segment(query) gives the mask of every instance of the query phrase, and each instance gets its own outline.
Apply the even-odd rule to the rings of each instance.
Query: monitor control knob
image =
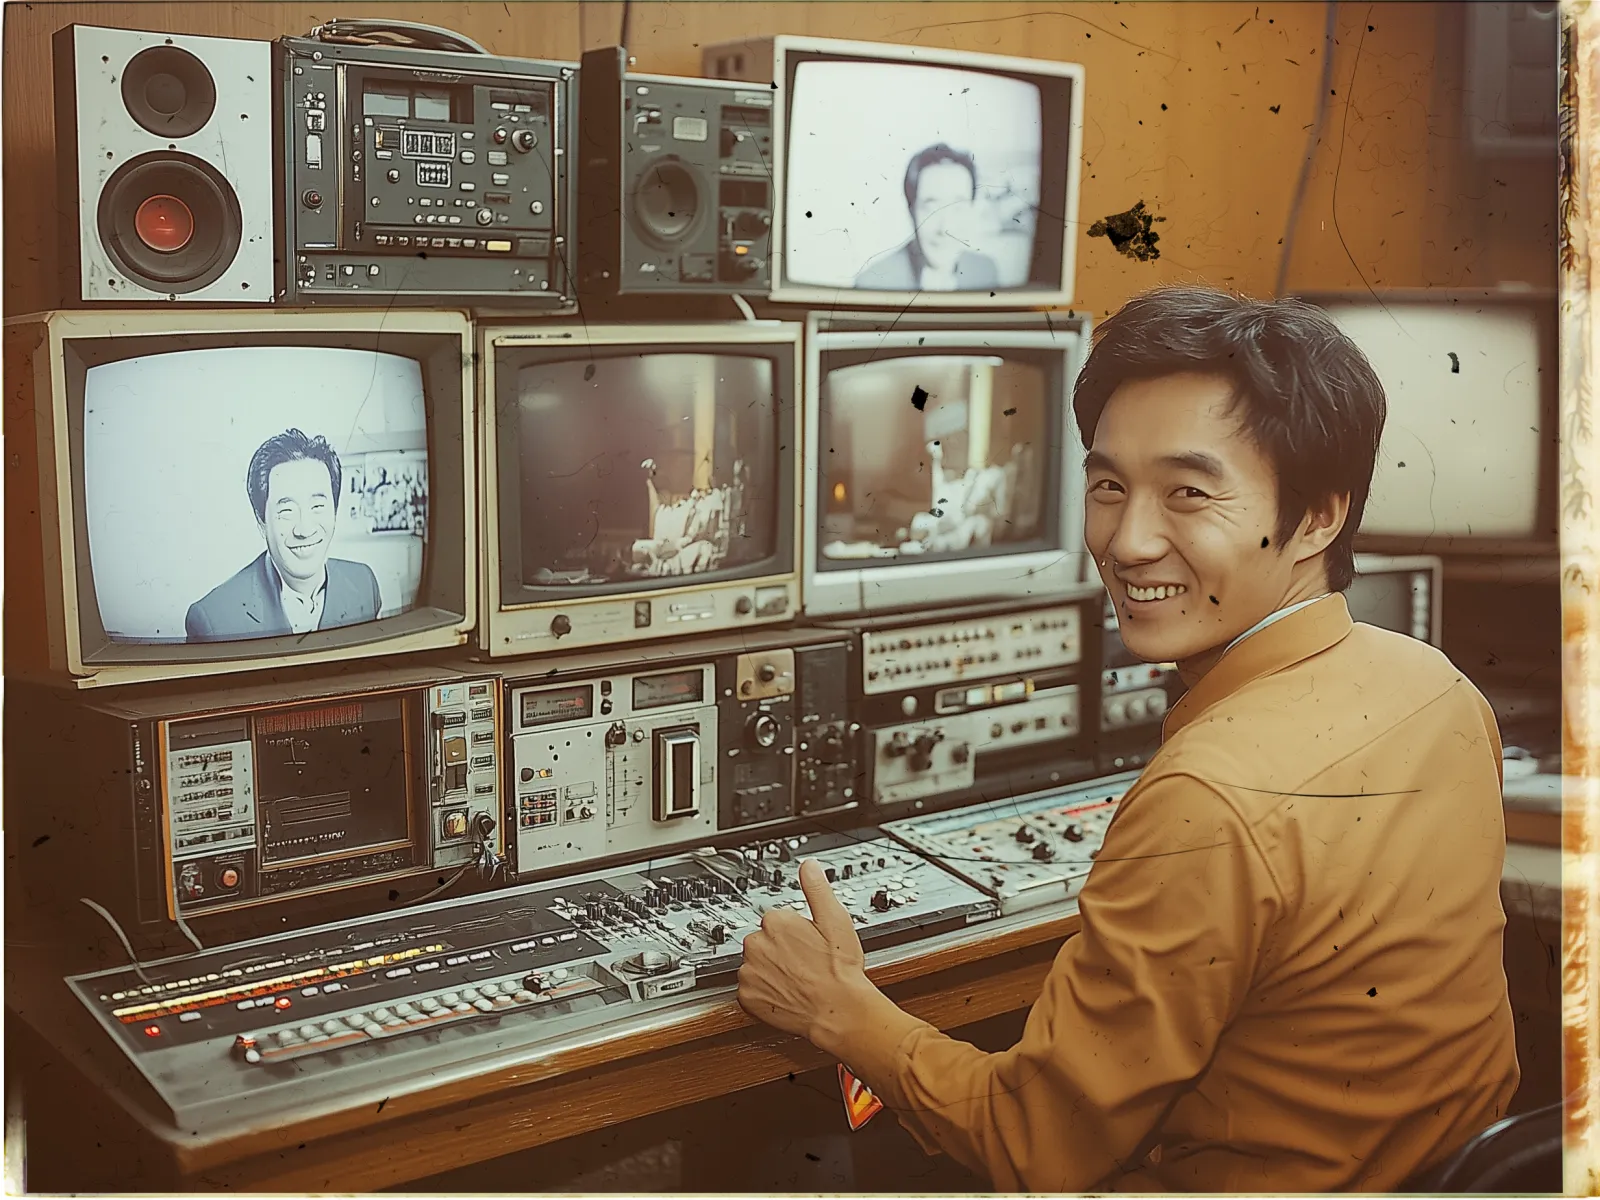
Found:
[[[537,143],[537,139],[534,131],[527,129],[518,129],[511,135],[511,142],[514,149],[520,152],[526,153],[532,150]]]
[[[774,717],[766,713],[761,713],[750,720],[749,727],[750,737],[755,746],[763,749],[772,747],[779,738],[779,725]]]
[[[489,210],[484,208],[480,208],[477,213],[475,219],[479,225],[490,225],[493,221],[493,213]]]
[[[550,623],[551,632],[557,639],[570,634],[572,630],[571,619],[565,614],[557,614]]]
[[[734,607],[737,614],[742,615],[747,615],[753,611],[753,600],[747,595],[741,595],[736,599]]]
[[[320,192],[314,189],[309,189],[302,194],[302,202],[308,208],[315,209],[320,207],[323,202],[323,198]]]

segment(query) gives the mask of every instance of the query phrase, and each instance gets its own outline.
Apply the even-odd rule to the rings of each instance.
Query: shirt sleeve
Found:
[[[1137,1165],[1130,1160],[1184,1088],[1201,1074],[1252,983],[1264,938],[1283,906],[1279,888],[1245,821],[1215,788],[1191,776],[1173,773],[1138,787],[1114,820],[1079,900],[1082,926],[1059,952],[1015,1048],[990,1055],[918,1021],[851,1065],[926,1148],[938,1147],[973,1170],[985,1172],[1000,1191],[1084,1192]]]

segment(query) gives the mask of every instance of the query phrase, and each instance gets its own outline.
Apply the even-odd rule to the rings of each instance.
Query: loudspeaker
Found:
[[[706,293],[765,295],[769,289],[769,258],[775,199],[772,186],[772,97],[768,88],[739,83],[627,73],[627,52],[619,46],[586,51],[581,61],[578,255],[580,290],[599,295]]]
[[[274,288],[274,193],[273,82],[270,43],[73,25],[53,37],[63,304],[178,302],[199,303],[272,303]]]

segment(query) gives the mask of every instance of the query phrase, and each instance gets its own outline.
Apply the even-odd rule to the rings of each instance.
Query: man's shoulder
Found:
[[[329,558],[326,565],[330,577],[339,576],[344,581],[359,583],[376,582],[375,574],[367,563],[357,561]]]
[[[204,608],[211,605],[263,595],[260,555],[246,564],[228,578],[214,587],[195,603],[195,607]]]
[[[909,242],[866,263],[855,279],[855,286],[865,290],[904,290],[914,285]]]

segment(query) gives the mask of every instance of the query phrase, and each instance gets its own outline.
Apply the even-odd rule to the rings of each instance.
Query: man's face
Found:
[[[921,172],[912,216],[923,255],[929,265],[944,272],[952,269],[967,246],[969,234],[968,225],[973,196],[973,177],[963,165],[947,161],[933,164]]]
[[[336,518],[336,508],[330,474],[323,462],[312,459],[298,459],[277,465],[270,471],[265,520],[258,523],[273,562],[286,582],[313,584],[320,581],[331,546]]]
[[[1088,462],[1085,538],[1118,612],[1121,636],[1129,651],[1144,661],[1187,664],[1186,674],[1203,672],[1227,644],[1286,603],[1325,591],[1321,560],[1313,557],[1331,540],[1333,533],[1307,532],[1307,521],[1284,548],[1276,544],[1277,492],[1275,469],[1231,413],[1231,385],[1217,377],[1183,374],[1125,384],[1114,393],[1098,422]]]

